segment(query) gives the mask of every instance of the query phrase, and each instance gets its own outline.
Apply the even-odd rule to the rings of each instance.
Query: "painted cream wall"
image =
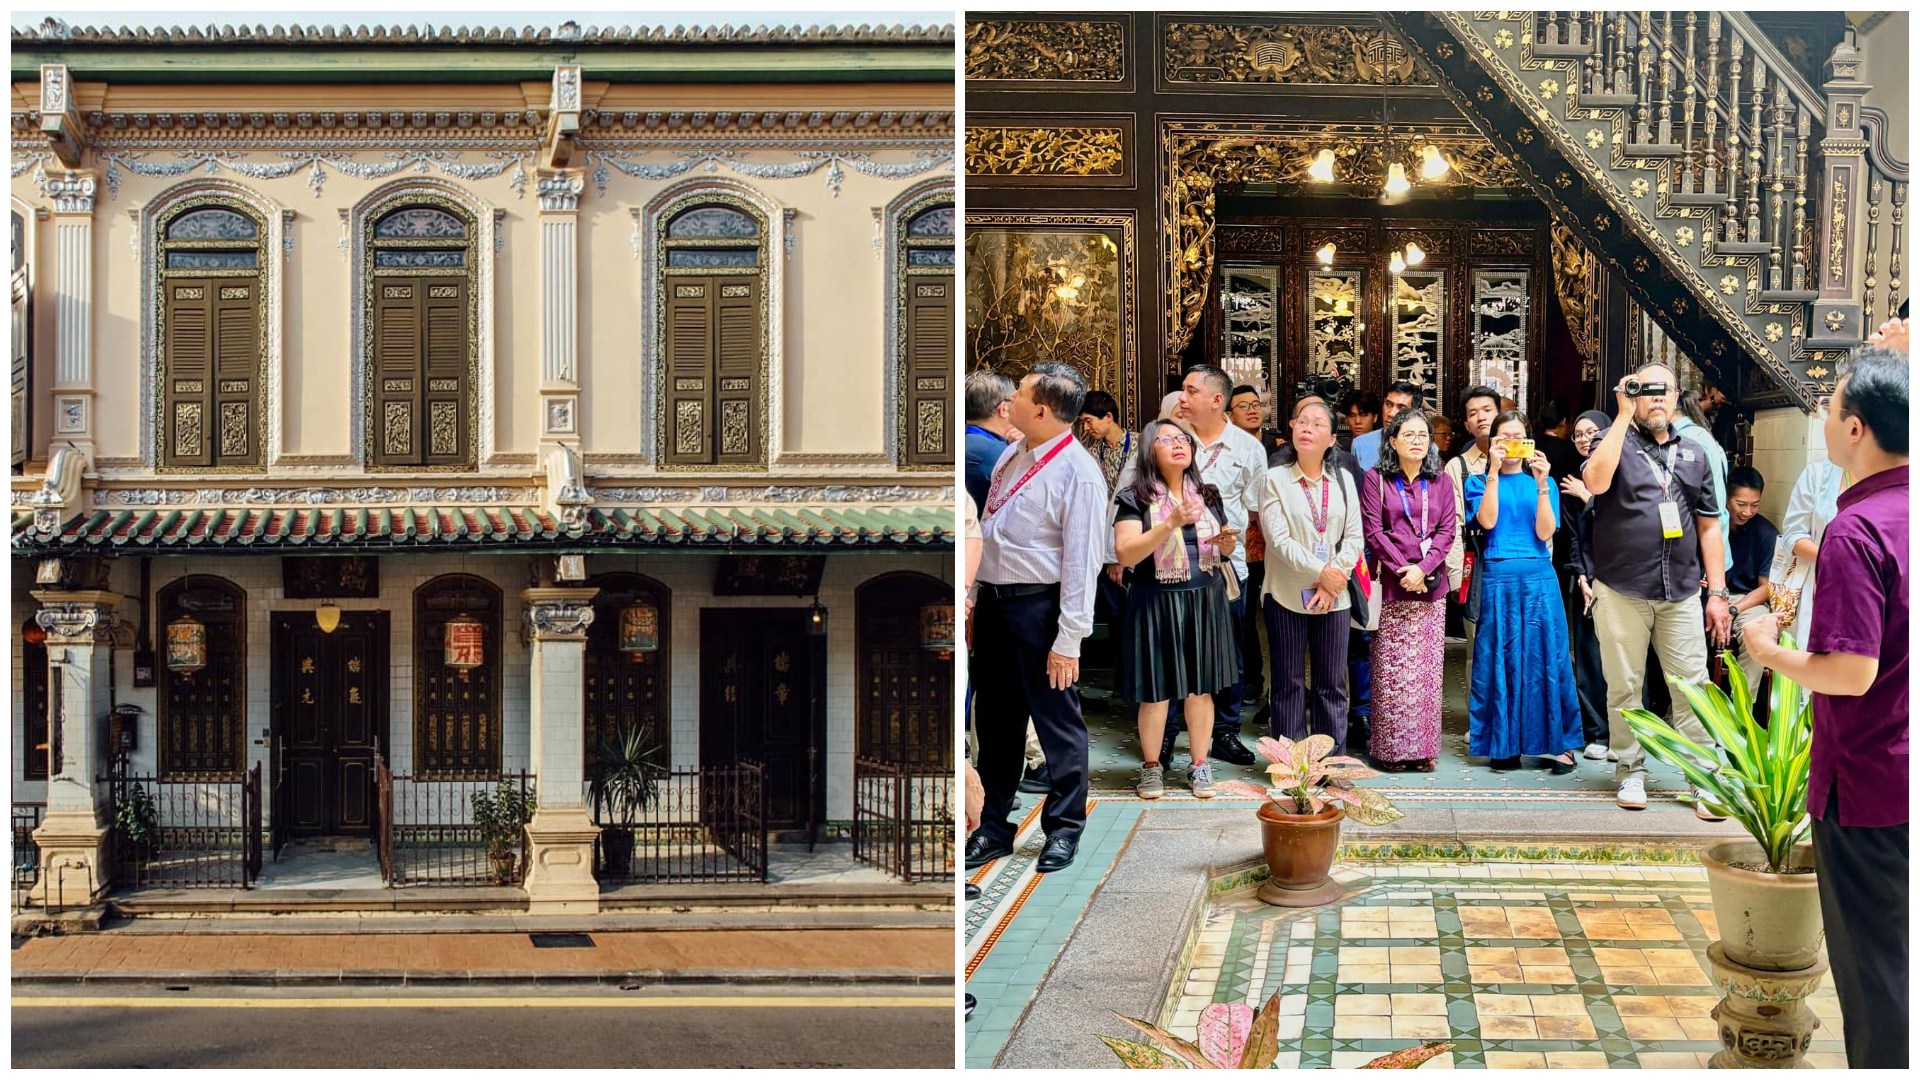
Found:
[[[791,255],[775,249],[769,257],[783,260],[782,324],[783,451],[892,456],[885,439],[887,298],[882,250],[876,250],[874,210],[945,169],[895,181],[846,170],[836,197],[824,169],[795,179],[753,180],[723,168],[713,174],[746,185],[793,214]],[[354,452],[351,317],[357,305],[339,214],[401,181],[419,179],[411,169],[385,181],[359,180],[329,168],[317,196],[304,169],[279,180],[248,179],[223,168],[216,176],[294,214],[287,231],[292,253],[271,260],[281,294],[282,457],[340,459]],[[649,455],[640,420],[644,386],[642,342],[653,332],[653,303],[643,293],[643,269],[654,244],[645,227],[636,259],[631,212],[686,179],[648,182],[612,170],[603,196],[590,176],[580,200],[581,445],[588,454]],[[94,350],[96,451],[106,466],[133,466],[143,458],[141,386],[152,361],[143,355],[142,212],[168,193],[212,179],[199,170],[185,178],[145,177],[121,167],[113,192],[102,182],[94,218]],[[493,455],[499,472],[531,474],[539,435],[541,277],[538,206],[530,183],[516,192],[510,169],[498,178],[467,181],[431,174],[438,182],[454,184],[488,207],[504,210],[494,268],[492,296]],[[51,417],[53,319],[51,228],[34,230],[37,416]],[[30,206],[45,206],[30,171],[13,180],[13,193]],[[794,163],[794,150],[746,153],[744,165]],[[49,421],[37,425],[36,457],[47,454]],[[881,160],[906,160],[905,151],[880,151]],[[489,160],[469,151],[462,161]]]

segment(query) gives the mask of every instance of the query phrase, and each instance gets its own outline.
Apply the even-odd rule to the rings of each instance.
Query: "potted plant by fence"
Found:
[[[526,824],[532,820],[536,803],[533,787],[522,789],[512,781],[502,778],[493,792],[482,790],[472,795],[473,821],[486,845],[489,864],[496,883],[508,886],[517,880],[516,866]]]
[[[660,774],[667,770],[657,761],[661,747],[652,740],[649,726],[642,724],[624,724],[611,736],[595,746],[590,791],[595,821],[602,827],[601,842],[606,869],[612,877],[630,876],[635,839],[633,829],[637,815],[657,799]]]
[[[1747,967],[1771,971],[1794,971],[1813,965],[1824,936],[1806,805],[1812,727],[1811,694],[1777,672],[1773,674],[1769,726],[1762,728],[1754,718],[1749,687],[1731,651],[1724,654],[1732,696],[1710,683],[1695,686],[1670,678],[1719,745],[1712,750],[1696,745],[1649,711],[1633,709],[1622,712],[1646,752],[1681,769],[1713,811],[1739,822],[1751,838],[1711,843],[1698,855],[1707,872],[1718,927],[1727,959]]]
[[[1274,784],[1271,789],[1240,781],[1221,783],[1221,789],[1266,799],[1256,812],[1262,828],[1263,853],[1271,876],[1259,891],[1260,900],[1280,906],[1315,906],[1337,899],[1341,891],[1329,874],[1338,846],[1341,820],[1349,818],[1364,825],[1384,825],[1405,816],[1376,790],[1352,786],[1352,781],[1379,775],[1359,760],[1348,756],[1330,756],[1335,744],[1330,735],[1317,734],[1297,743],[1283,737],[1260,739],[1257,751],[1271,763],[1267,770]]]
[[[144,862],[152,857],[158,839],[159,827],[157,810],[153,802],[140,784],[133,784],[115,810],[113,829],[122,847],[123,858],[136,862]]]

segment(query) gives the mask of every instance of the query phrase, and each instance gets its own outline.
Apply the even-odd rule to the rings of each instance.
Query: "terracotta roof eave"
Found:
[[[763,26],[581,27],[569,22],[557,28],[511,28],[387,26],[267,26],[75,27],[50,17],[35,27],[14,27],[11,40],[16,47],[41,45],[220,46],[426,46],[430,45],[493,46],[570,46],[629,45],[699,47],[754,45],[884,46],[951,46],[956,38],[953,25]]]

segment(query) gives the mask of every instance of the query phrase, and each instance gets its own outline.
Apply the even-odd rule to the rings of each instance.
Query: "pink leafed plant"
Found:
[[[1201,1014],[1198,1042],[1180,1039],[1161,1027],[1123,1016],[1118,1018],[1148,1036],[1149,1043],[1099,1036],[1130,1069],[1272,1069],[1279,1052],[1278,1039],[1280,996],[1276,991],[1257,1013],[1250,1006],[1238,1003],[1214,1003]],[[1431,1042],[1385,1054],[1360,1068],[1415,1068],[1453,1047],[1451,1042]]]
[[[1356,786],[1351,782],[1380,775],[1353,756],[1331,756],[1335,745],[1331,735],[1315,734],[1297,743],[1284,737],[1260,739],[1256,751],[1271,763],[1267,770],[1272,780],[1271,789],[1243,781],[1226,781],[1215,785],[1219,790],[1271,800],[1286,813],[1305,815],[1320,813],[1330,803],[1339,804],[1348,818],[1364,825],[1384,825],[1405,816],[1376,790]]]

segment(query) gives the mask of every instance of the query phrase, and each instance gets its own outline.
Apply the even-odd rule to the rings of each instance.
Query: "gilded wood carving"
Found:
[[[1071,81],[1093,83],[1121,83],[1125,78],[1126,43],[1123,24],[1118,21],[1016,20],[968,20],[966,27],[966,76],[968,80],[1024,81]]]
[[[966,132],[965,162],[968,175],[1087,176],[1120,176],[1124,174],[1124,131],[1117,127],[983,127],[968,125]]]
[[[1228,83],[1433,85],[1431,79],[1416,70],[1412,56],[1381,27],[1234,21],[1230,22],[1169,22],[1164,25],[1161,47],[1162,75],[1166,83]]]

